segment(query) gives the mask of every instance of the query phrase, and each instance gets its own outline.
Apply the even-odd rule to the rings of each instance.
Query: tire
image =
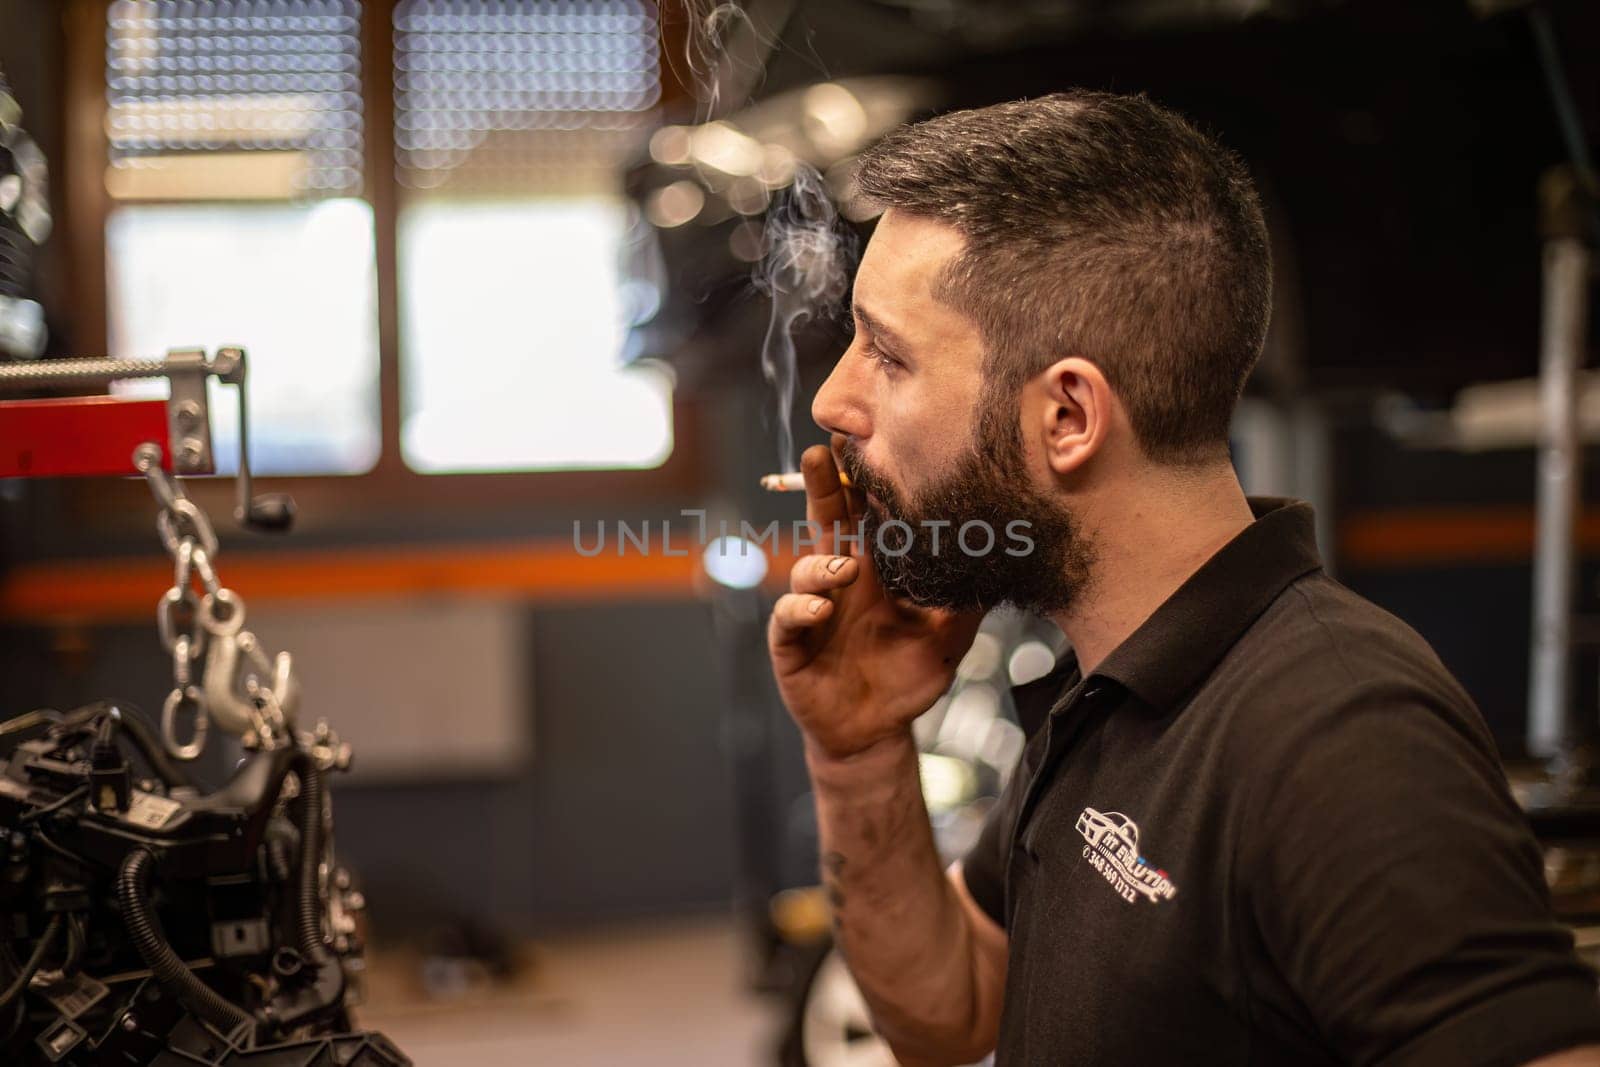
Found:
[[[820,955],[797,999],[797,1006],[781,1056],[782,1067],[897,1067],[898,1062],[885,1042],[874,1033],[866,1004],[841,955],[830,947]]]

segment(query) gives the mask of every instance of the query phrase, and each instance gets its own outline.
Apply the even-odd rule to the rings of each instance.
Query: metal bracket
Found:
[[[249,449],[246,352],[240,347],[223,347],[208,362],[204,349],[172,349],[160,360],[89,359],[54,360],[24,364],[0,364],[0,391],[68,386],[109,385],[112,381],[166,377],[172,386],[166,406],[166,440],[153,433],[146,439],[161,447],[175,474],[186,475],[213,473],[215,467],[207,397],[207,382],[210,376],[237,387],[239,414],[239,453],[236,520],[257,530],[284,531],[293,523],[294,504],[287,494],[268,494],[254,498]],[[126,465],[109,472],[102,461],[104,448],[94,449],[95,463],[75,457],[88,436],[77,423],[68,424],[65,416],[46,415],[43,422],[37,412],[39,405],[62,404],[58,401],[0,402],[0,444],[26,433],[10,473],[20,475],[95,475],[126,472]],[[42,441],[59,441],[57,461],[44,469],[33,470],[33,458]],[[25,428],[10,434],[8,426],[20,421],[21,415],[8,416],[8,410],[25,403],[35,408]],[[97,401],[109,412],[116,405],[146,402],[103,397],[65,399],[76,402]],[[114,450],[122,456],[132,455],[132,448],[119,437]]]
[[[204,349],[169,350],[166,361],[170,390],[167,406],[169,429],[168,436],[172,446],[172,464],[174,472],[181,475],[209,473],[214,470],[207,392],[207,378],[213,371],[206,361]]]

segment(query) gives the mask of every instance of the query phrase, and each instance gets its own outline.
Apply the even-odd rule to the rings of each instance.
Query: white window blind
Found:
[[[361,196],[363,179],[359,3],[349,0],[120,0],[108,8],[106,68],[108,163],[105,183],[114,203],[106,230],[111,355],[124,358],[157,356],[170,347],[241,345],[249,352],[253,465],[264,474],[345,474],[368,470],[380,450],[373,212]],[[237,406],[232,391],[213,384],[211,411],[219,471],[231,471],[237,454]],[[163,382],[130,383],[127,392],[162,392]]]
[[[353,0],[120,0],[109,7],[107,67],[108,191],[118,199],[236,199],[360,195],[362,175],[362,141],[358,4]]]
[[[615,188],[621,164],[637,144],[660,93],[656,7],[641,0],[404,0],[395,11],[396,153],[400,182],[415,190],[525,195]]]
[[[395,10],[396,168],[404,192],[398,230],[404,459],[426,473],[655,467],[672,451],[671,380],[661,369],[620,365],[625,309],[618,295],[618,262],[631,214],[621,192],[621,169],[652,128],[660,81],[655,6],[633,0],[405,0]]]

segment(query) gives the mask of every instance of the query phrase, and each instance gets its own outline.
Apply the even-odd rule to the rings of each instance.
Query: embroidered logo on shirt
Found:
[[[1116,812],[1103,813],[1091,807],[1086,807],[1075,825],[1086,841],[1082,855],[1125,901],[1135,904],[1140,896],[1154,903],[1173,898],[1178,890],[1165,870],[1158,869],[1140,854],[1138,826],[1130,817]]]

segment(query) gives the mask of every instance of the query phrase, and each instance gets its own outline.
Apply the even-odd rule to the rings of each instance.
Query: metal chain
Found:
[[[174,560],[174,581],[157,606],[157,624],[161,642],[172,657],[174,685],[164,704],[162,719],[163,740],[170,754],[181,760],[193,760],[203,752],[212,719],[223,728],[244,735],[246,745],[271,749],[294,741],[290,725],[298,694],[289,657],[281,652],[277,664],[267,657],[253,634],[244,630],[245,606],[242,598],[221,584],[215,565],[219,546],[213,527],[204,512],[186,495],[179,481],[162,469],[160,446],[146,443],[134,451],[134,465],[145,476],[160,508],[156,524],[162,543]],[[178,740],[178,722],[186,716],[193,719],[188,742]],[[196,593],[195,578],[205,594]],[[195,667],[204,658],[204,669]]]
[[[157,517],[157,529],[163,544],[174,561],[174,580],[157,605],[157,626],[161,643],[172,658],[174,686],[163,704],[162,725],[163,740],[170,754],[181,760],[194,760],[204,751],[209,729],[209,716],[195,666],[206,650],[207,633],[201,622],[201,603],[192,584],[195,570],[215,581],[212,563],[217,549],[215,534],[205,516],[186,496],[180,484],[162,469],[160,447],[149,443],[134,451],[134,465],[144,474],[161,509]],[[191,720],[189,741],[179,741],[178,723],[181,716]]]

